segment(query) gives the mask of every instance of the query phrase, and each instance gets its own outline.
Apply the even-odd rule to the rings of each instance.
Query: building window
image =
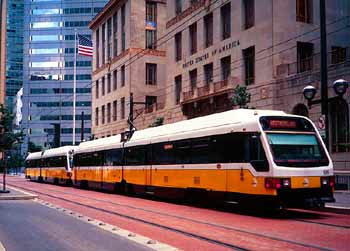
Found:
[[[106,95],[105,94],[105,77],[102,77],[102,81],[101,86],[102,84],[101,88],[102,86],[102,96]]]
[[[99,109],[97,106],[95,109],[95,125],[98,126],[99,124]]]
[[[146,63],[146,85],[156,85],[157,83],[157,66],[156,64]]]
[[[113,121],[116,121],[117,119],[117,100],[113,101]]]
[[[121,98],[121,119],[125,119],[125,98],[123,98],[125,97]]]
[[[229,3],[220,8],[222,9],[220,10],[221,18],[221,36],[222,40],[224,40],[231,37],[231,3]]]
[[[152,112],[157,103],[157,97],[155,96],[146,96],[145,99],[146,108],[146,112]]]
[[[182,76],[180,75],[175,77],[175,103],[178,104],[180,103],[181,96],[182,86]]]
[[[256,47],[252,46],[248,48],[243,50],[243,54],[245,75],[245,84],[248,85],[252,84],[254,83],[255,69],[255,48]]]
[[[182,10],[182,0],[175,0],[175,14],[177,15],[181,14]]]
[[[191,88],[192,92],[197,86],[197,69],[195,69],[191,71],[190,70],[189,75]]]
[[[111,121],[111,103],[108,103],[107,106],[107,123],[110,123]]]
[[[111,76],[110,72],[107,76],[107,93],[110,93],[111,91]]]
[[[149,49],[156,49],[156,30],[146,30],[146,48]]]
[[[106,45],[106,36],[105,38],[106,30],[106,25],[105,22],[102,26],[102,63],[103,65],[106,61],[106,56],[105,51],[107,46]]]
[[[113,16],[113,57],[116,57],[118,54],[118,18],[117,11]]]
[[[211,13],[204,17],[204,47],[207,48],[212,45],[213,45],[213,14]]]
[[[312,21],[312,1],[314,0],[296,0],[296,21],[301,22],[307,23],[311,23]]]
[[[117,90],[117,71],[116,69],[113,73],[113,90]]]
[[[346,61],[346,48],[338,46],[332,46],[331,61],[332,64],[336,64],[343,63]]]
[[[146,48],[151,49],[156,49],[156,43],[157,37],[156,39],[157,15],[157,6],[156,2],[146,2]]]
[[[331,135],[331,146],[332,152],[350,152],[350,142],[349,119],[349,108],[347,102],[341,98],[330,101],[330,109],[329,113],[330,117],[329,116]]]
[[[112,40],[113,42],[112,37],[112,18],[109,18],[107,22],[107,57],[108,61],[111,59],[112,55]]]
[[[304,42],[297,42],[297,67],[298,73],[299,73],[311,70],[313,65],[313,56],[314,46],[312,43]]]
[[[248,29],[254,26],[255,20],[255,14],[254,1],[256,0],[243,0],[244,18],[244,29]]]
[[[99,66],[99,56],[100,50],[99,35],[99,29],[97,29],[96,32],[95,42],[96,46],[96,63],[95,67],[98,68]]]
[[[231,58],[232,57],[228,56],[221,59],[221,72],[222,80],[224,81],[228,79],[230,77],[231,73]]]
[[[95,91],[96,97],[97,100],[99,97],[99,80],[96,80],[96,84],[95,88],[96,88],[95,90],[96,92]]]
[[[180,32],[175,35],[175,57],[176,61],[180,61],[182,58],[182,36],[181,32]]]
[[[124,87],[125,85],[125,65],[121,66],[121,86]]]
[[[208,64],[204,65],[204,73],[205,81],[205,85],[209,85],[212,81],[213,83],[213,63]]]
[[[190,53],[191,55],[197,52],[197,23],[195,23],[191,25],[190,24],[189,29],[190,45]]]
[[[103,105],[101,111],[102,115],[101,113],[102,119],[101,123],[104,124],[105,124],[105,105]]]
[[[121,8],[121,37],[122,41],[121,42],[122,51],[125,51],[126,43],[125,25],[125,3]]]

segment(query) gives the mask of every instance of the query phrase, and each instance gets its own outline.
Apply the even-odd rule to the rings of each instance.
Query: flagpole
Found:
[[[77,55],[76,55],[77,33],[75,29],[75,35],[74,52],[74,74],[73,91],[73,134],[72,145],[75,145],[75,139],[76,117],[75,119],[76,115],[76,65]]]

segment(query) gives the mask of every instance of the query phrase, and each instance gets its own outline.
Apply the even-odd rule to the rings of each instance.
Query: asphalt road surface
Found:
[[[84,251],[105,251],[109,250],[136,251],[145,251],[150,249],[98,228],[92,225],[65,214],[41,205],[32,201],[0,201],[0,248],[2,244],[7,251],[62,251],[66,250],[73,251],[83,250]]]

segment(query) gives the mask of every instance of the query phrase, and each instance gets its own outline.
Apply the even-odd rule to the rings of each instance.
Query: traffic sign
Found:
[[[325,126],[326,128],[325,123],[325,115],[321,115],[319,118],[318,122],[317,125],[318,123],[318,128],[321,130],[325,130]]]

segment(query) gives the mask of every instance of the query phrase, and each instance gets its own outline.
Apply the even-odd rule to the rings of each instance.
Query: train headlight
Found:
[[[291,182],[290,178],[283,178],[282,180],[282,184],[284,188],[290,188],[291,184]]]

